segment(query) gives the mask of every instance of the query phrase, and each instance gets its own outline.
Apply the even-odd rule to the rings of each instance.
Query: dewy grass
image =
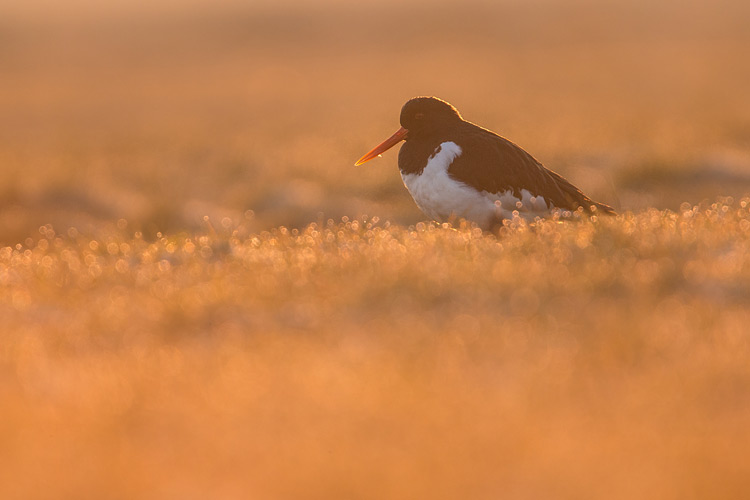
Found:
[[[155,498],[185,494],[230,497],[248,491],[259,497],[338,497],[342,491],[366,498],[451,498],[495,495],[630,498],[646,490],[665,498],[731,496],[750,487],[746,453],[750,440],[750,345],[747,326],[750,319],[750,198],[683,207],[679,212],[649,210],[610,218],[510,223],[494,236],[463,224],[456,228],[425,222],[408,228],[371,218],[315,223],[297,231],[282,227],[259,233],[229,221],[206,221],[204,232],[159,235],[151,241],[130,230],[124,220],[89,235],[74,229],[41,227],[38,236],[0,250],[0,310],[4,321],[0,349],[3,451],[0,476],[4,491],[26,497],[104,497],[115,491],[123,497]]]
[[[331,498],[383,499],[590,498],[744,498],[750,490],[750,349],[748,184],[750,112],[747,1],[682,2],[626,0],[607,2],[430,2],[430,9],[399,2],[152,2],[4,2],[0,29],[0,499]],[[592,196],[622,212],[617,218],[511,223],[493,236],[467,226],[451,228],[425,222],[398,176],[395,153],[355,169],[351,165],[377,138],[394,130],[402,102],[419,94],[435,94],[457,105],[466,116],[508,137]]]

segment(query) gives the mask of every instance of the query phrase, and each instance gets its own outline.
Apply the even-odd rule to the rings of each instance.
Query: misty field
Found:
[[[750,490],[750,62],[750,4],[736,0],[684,2],[661,1],[391,2],[348,4],[334,0],[291,3],[195,0],[142,2],[75,0],[63,3],[42,0],[8,5],[0,25],[0,499],[394,498],[399,499],[663,498],[672,499],[745,498]],[[425,220],[399,180],[396,150],[359,168],[355,160],[397,129],[399,107],[410,97],[427,94],[447,99],[469,119],[510,138],[596,199],[616,207],[618,217],[512,220],[492,234],[458,221],[452,227]]]
[[[468,227],[456,229],[421,223],[409,229],[373,220],[315,223],[302,230],[277,229],[256,234],[230,223],[146,241],[120,221],[94,238],[46,228],[23,244],[0,249],[3,319],[3,456],[2,481],[6,498],[319,498],[739,498],[750,486],[747,450],[750,445],[750,345],[748,338],[750,283],[750,198],[672,212],[651,210],[602,220],[511,222],[496,237]]]

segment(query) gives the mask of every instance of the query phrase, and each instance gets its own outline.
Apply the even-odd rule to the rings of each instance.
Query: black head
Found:
[[[457,109],[448,103],[435,97],[416,97],[411,99],[403,106],[400,116],[400,122],[403,127],[408,130],[408,135],[407,140],[417,137],[434,134],[450,128],[463,121]]]
[[[360,165],[378,156],[403,140],[428,139],[433,142],[440,137],[464,122],[455,108],[446,102],[434,97],[417,97],[408,101],[402,108],[400,119],[402,127],[391,136],[360,158],[354,165]]]

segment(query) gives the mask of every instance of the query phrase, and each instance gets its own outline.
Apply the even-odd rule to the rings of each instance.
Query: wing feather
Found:
[[[490,131],[466,122],[469,127],[456,141],[464,152],[452,162],[448,172],[451,177],[477,189],[493,193],[512,191],[514,195],[520,199],[522,190],[527,190],[534,196],[542,196],[549,206],[571,210],[583,207],[585,211],[592,212],[592,206],[608,214],[615,214],[614,210],[609,206],[592,200],[562,176],[546,168],[532,156],[520,147],[508,140]]]

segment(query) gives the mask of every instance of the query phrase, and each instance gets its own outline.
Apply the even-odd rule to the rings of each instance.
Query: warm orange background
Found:
[[[238,218],[253,209],[259,229],[281,224],[300,226],[324,216],[376,214],[396,222],[413,223],[422,219],[396,173],[396,151],[355,170],[352,162],[395,130],[401,104],[414,95],[437,95],[456,105],[465,117],[510,138],[590,194],[621,209],[672,208],[720,195],[739,195],[750,189],[750,105],[749,8],[746,2],[586,1],[369,3],[323,2],[94,2],[17,2],[7,6],[0,22],[0,115],[0,240],[10,244],[47,222],[66,227],[123,217],[148,231],[191,228],[205,215]]]
[[[435,2],[94,0],[5,2],[0,13],[0,499],[298,499],[745,498],[750,488],[750,196],[750,1],[655,1],[640,0]],[[512,222],[497,235],[427,224],[399,180],[396,150],[355,169],[355,159],[396,130],[400,105],[419,93],[437,95],[456,105],[466,118],[505,135],[622,215],[602,220]]]

